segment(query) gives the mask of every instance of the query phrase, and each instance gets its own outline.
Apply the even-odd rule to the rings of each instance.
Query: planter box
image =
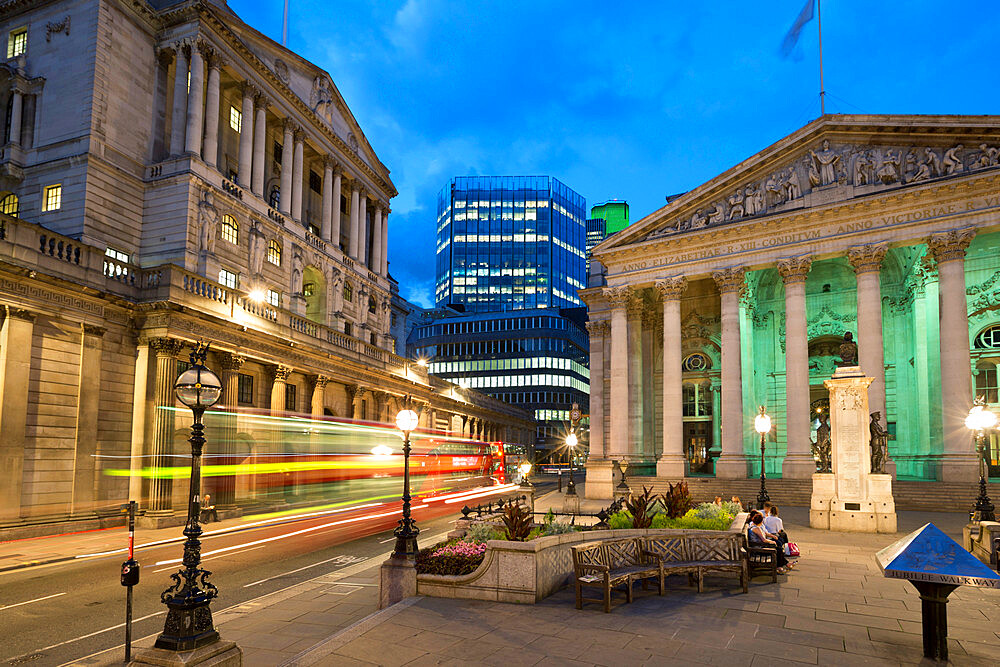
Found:
[[[417,594],[435,597],[473,599],[530,604],[538,602],[571,583],[573,571],[571,547],[582,543],[601,540],[679,534],[711,534],[716,531],[700,531],[681,529],[623,529],[619,530],[596,530],[563,534],[539,538],[528,542],[489,540],[482,564],[471,574],[453,576],[417,574]],[[729,532],[742,532],[748,514],[740,513],[730,527]]]

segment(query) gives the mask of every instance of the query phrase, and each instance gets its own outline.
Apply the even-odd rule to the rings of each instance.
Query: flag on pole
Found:
[[[780,51],[782,57],[788,57],[791,52],[797,43],[799,36],[805,25],[813,19],[814,15],[814,9],[816,0],[806,0],[806,3],[786,35],[782,43]]]

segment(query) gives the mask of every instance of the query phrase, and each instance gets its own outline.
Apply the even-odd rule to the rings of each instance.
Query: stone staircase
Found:
[[[893,493],[897,510],[936,511],[970,511],[978,494],[978,483],[950,483],[931,481],[898,480],[893,483]],[[760,488],[759,479],[726,480],[706,477],[685,478],[694,502],[711,502],[717,495],[728,501],[733,495],[739,496],[745,504],[754,503]],[[809,507],[812,489],[811,480],[793,479],[768,479],[766,483],[769,496],[778,505]],[[641,491],[644,486],[653,488],[654,493],[665,493],[668,489],[668,483],[677,483],[677,479],[641,476],[628,476],[627,482],[632,490]],[[1000,483],[990,483],[988,492],[995,505],[1000,509]]]

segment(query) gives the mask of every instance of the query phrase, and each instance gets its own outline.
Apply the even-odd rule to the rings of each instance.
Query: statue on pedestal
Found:
[[[838,366],[857,366],[858,347],[853,338],[853,334],[848,330],[844,335],[843,341],[839,348],[839,353],[841,358],[841,362],[836,362]]]
[[[871,468],[871,472],[877,474],[885,474],[885,463],[887,456],[887,443],[889,436],[888,432],[882,428],[880,421],[881,415],[879,411],[871,413],[870,430]]]
[[[813,446],[813,454],[817,461],[817,472],[824,473],[830,473],[832,469],[831,434],[831,430],[827,421],[827,417],[824,415],[820,417],[820,424],[817,430],[817,439]]]

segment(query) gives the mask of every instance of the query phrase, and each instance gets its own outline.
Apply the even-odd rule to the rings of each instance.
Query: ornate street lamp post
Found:
[[[771,418],[766,414],[764,406],[760,406],[759,413],[755,418],[755,429],[760,435],[761,466],[760,481],[761,482],[760,491],[757,498],[757,508],[763,510],[764,502],[769,502],[770,499],[765,486],[765,435],[771,430]]]
[[[525,461],[518,466],[518,469],[521,475],[521,486],[525,488],[532,488],[532,485],[529,479],[529,476],[532,466],[531,462]]]
[[[575,448],[578,444],[578,440],[575,432],[571,432],[566,438],[566,444],[569,451],[570,467],[570,475],[566,493],[567,496],[573,496],[577,495],[574,478],[574,460]]]
[[[986,408],[985,397],[981,396],[975,399],[974,404],[965,420],[965,425],[975,433],[980,468],[979,493],[973,511],[973,521],[995,521],[994,507],[987,492],[988,465],[985,446],[985,431],[995,427],[998,420],[997,415]]]
[[[404,458],[404,486],[402,498],[403,504],[403,516],[394,532],[396,539],[395,549],[391,557],[399,559],[410,559],[415,558],[417,551],[417,537],[419,529],[411,517],[410,510],[410,483],[409,476],[410,434],[418,425],[418,416],[413,410],[409,409],[409,399],[407,398],[404,409],[400,410],[396,418],[396,425],[403,432],[404,440],[403,450]]]
[[[219,634],[214,628],[209,601],[218,595],[218,588],[207,581],[210,572],[199,567],[202,529],[199,524],[202,450],[205,442],[202,418],[205,411],[219,400],[222,388],[219,378],[205,366],[208,344],[199,343],[190,356],[191,366],[178,377],[174,387],[177,398],[192,410],[194,418],[189,441],[191,445],[191,472],[187,522],[183,533],[186,537],[182,562],[184,567],[177,573],[172,575],[173,585],[161,594],[161,601],[169,607],[164,628],[154,647],[175,651],[189,651],[219,640]]]

